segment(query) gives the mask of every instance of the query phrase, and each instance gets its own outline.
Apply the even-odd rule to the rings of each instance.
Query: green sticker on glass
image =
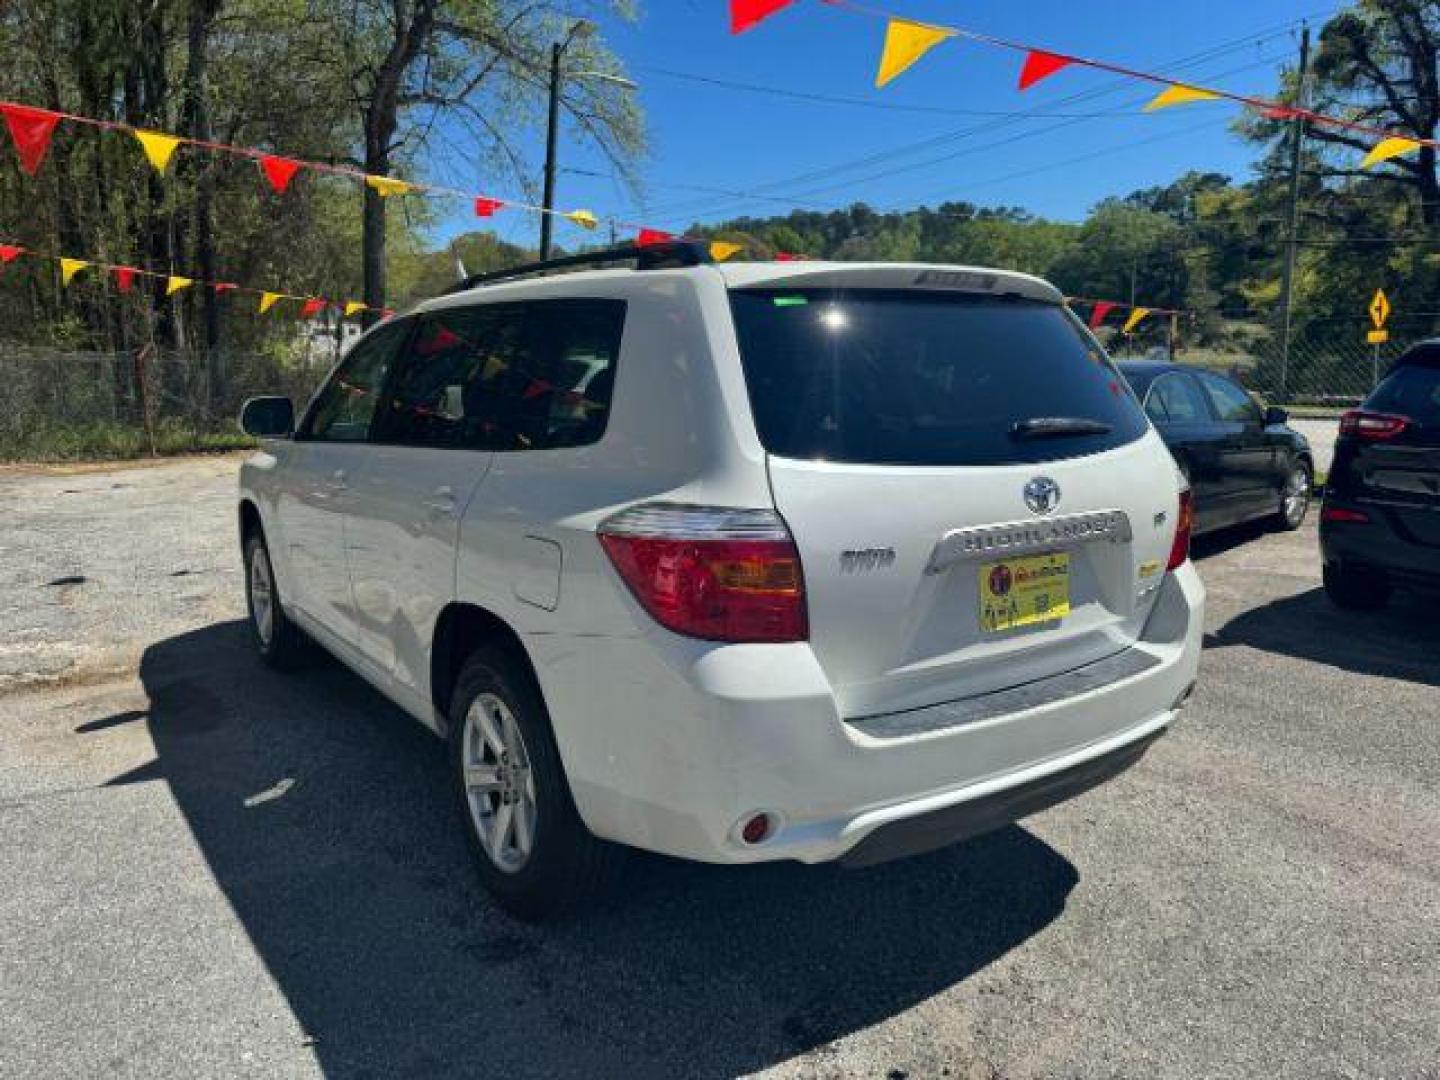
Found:
[[[801,296],[775,296],[772,301],[775,307],[785,307],[802,306],[808,304],[808,298]]]

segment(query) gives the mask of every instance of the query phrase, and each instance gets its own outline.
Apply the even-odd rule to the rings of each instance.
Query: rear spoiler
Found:
[[[1063,294],[1047,281],[1028,275],[993,269],[962,266],[906,263],[888,264],[806,263],[788,262],[722,265],[717,267],[731,289],[760,288],[832,289],[889,289],[960,292],[998,296],[1006,296],[1057,305],[1063,304]]]

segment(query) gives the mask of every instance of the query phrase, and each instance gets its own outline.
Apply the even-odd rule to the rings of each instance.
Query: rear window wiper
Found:
[[[1010,432],[1013,438],[1023,439],[1110,434],[1114,425],[1085,417],[1037,417],[1018,421],[1011,426]]]

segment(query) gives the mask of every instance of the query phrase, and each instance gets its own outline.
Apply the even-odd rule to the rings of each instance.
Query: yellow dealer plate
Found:
[[[993,632],[1058,620],[1070,612],[1069,591],[1070,556],[1066,552],[1016,558],[984,564],[978,569],[979,621],[982,631]]]

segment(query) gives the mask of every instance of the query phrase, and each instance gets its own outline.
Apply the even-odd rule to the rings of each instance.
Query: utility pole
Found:
[[[553,217],[556,167],[556,150],[561,88],[561,62],[564,46],[559,42],[552,44],[549,89],[548,117],[544,174],[539,258],[543,261],[550,258]]]
[[[1300,170],[1306,120],[1298,114],[1292,121],[1291,155],[1288,200],[1288,233],[1282,277],[1282,331],[1280,385],[1280,401],[1288,400],[1289,359],[1292,341],[1293,291],[1298,238]],[[1307,23],[1302,29],[1295,107],[1302,109],[1306,107],[1310,43],[1310,30]]]

